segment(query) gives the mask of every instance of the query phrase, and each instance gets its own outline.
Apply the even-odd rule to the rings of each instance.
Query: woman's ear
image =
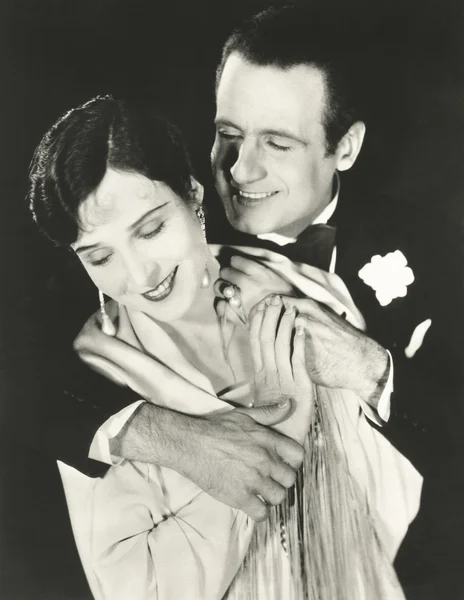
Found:
[[[336,151],[337,157],[337,165],[336,167],[338,171],[344,171],[350,169],[355,162],[363,144],[366,128],[364,122],[360,121],[356,121],[349,129],[340,141]]]
[[[190,181],[191,179],[191,198],[196,208],[198,208],[202,205],[204,194],[204,189],[202,185],[191,175]]]

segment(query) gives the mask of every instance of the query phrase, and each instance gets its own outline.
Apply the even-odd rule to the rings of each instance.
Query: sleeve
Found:
[[[453,310],[451,302],[442,302],[440,309],[420,315],[417,310],[414,323],[424,321],[424,317],[431,318],[431,324],[425,336],[422,344],[412,356],[404,351],[409,347],[406,339],[402,345],[391,350],[395,366],[394,379],[394,390],[391,397],[391,415],[389,421],[380,430],[395,447],[410,460],[423,475],[430,470],[440,469],[444,460],[453,459],[462,449],[464,380],[462,367],[464,360],[461,338],[463,328],[460,308]]]
[[[365,401],[360,400],[361,407],[366,417],[371,421],[380,427],[381,427],[389,420],[391,411],[391,397],[393,390],[393,384],[394,372],[393,359],[391,353],[387,350],[389,359],[388,370],[388,375],[386,383],[378,402],[377,409],[375,409]]]
[[[96,489],[93,503],[94,519],[99,525],[94,530],[91,548],[91,572],[89,576],[96,598],[100,600],[125,600],[129,598],[143,598],[147,600],[215,600],[222,598],[243,561],[253,529],[253,523],[246,515],[215,500],[189,481],[168,469],[126,461],[123,465],[111,468]]]
[[[454,456],[462,442],[462,409],[460,405],[464,390],[462,382],[453,373],[447,378],[444,372],[440,373],[430,362],[436,355],[431,348],[423,352],[424,356],[409,360],[399,356],[395,360],[395,390],[392,395],[391,416],[388,423],[379,429],[400,452],[406,456],[423,475],[429,470],[439,466],[444,457]]]
[[[122,463],[123,459],[115,456],[110,453],[110,447],[109,443],[112,438],[116,437],[126,423],[135,411],[144,401],[140,400],[131,404],[120,411],[115,415],[111,416],[98,430],[93,438],[89,453],[89,458],[102,462],[109,465],[117,465]]]

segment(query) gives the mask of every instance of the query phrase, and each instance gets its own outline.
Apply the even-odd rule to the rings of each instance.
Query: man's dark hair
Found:
[[[359,119],[356,101],[354,97],[355,85],[348,54],[342,41],[346,34],[344,25],[341,18],[335,26],[333,15],[329,15],[325,12],[316,12],[304,6],[296,5],[270,8],[254,16],[234,30],[227,40],[223,48],[222,55],[216,74],[216,91],[226,62],[232,54],[237,53],[249,63],[260,66],[270,66],[285,69],[300,65],[306,65],[316,68],[323,74],[326,94],[323,121],[326,139],[326,150],[328,155],[334,153],[341,139],[353,123]]]
[[[192,169],[188,154],[179,131],[164,119],[141,106],[130,106],[110,96],[99,96],[79,107],[69,111],[58,120],[44,136],[34,154],[29,174],[30,184],[28,196],[29,204],[34,219],[44,234],[57,244],[69,245],[77,239],[80,226],[78,212],[80,204],[99,187],[108,167],[144,175],[150,179],[165,183],[178,195],[186,201],[190,200],[192,188],[191,181]]]

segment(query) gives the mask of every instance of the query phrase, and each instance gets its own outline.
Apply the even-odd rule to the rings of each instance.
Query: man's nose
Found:
[[[265,178],[267,173],[263,158],[259,149],[254,142],[247,143],[245,140],[240,147],[235,162],[230,169],[230,172],[234,181],[238,184],[242,185],[256,182]]]

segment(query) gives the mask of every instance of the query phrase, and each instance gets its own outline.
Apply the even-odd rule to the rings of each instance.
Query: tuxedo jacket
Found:
[[[372,197],[370,202],[357,202],[343,187],[336,210],[328,223],[336,227],[335,242],[337,253],[335,272],[342,278],[366,321],[366,333],[391,352],[393,359],[394,389],[391,399],[391,414],[387,424],[379,429],[416,467],[425,477],[430,470],[437,468],[444,457],[454,456],[461,448],[462,393],[464,389],[462,336],[463,332],[462,308],[463,304],[462,247],[459,221],[443,211],[434,218],[415,214],[411,206],[398,200],[394,203],[386,197]],[[359,272],[377,256],[382,258],[398,250],[403,254],[414,279],[406,288],[405,296],[398,296],[397,285],[406,270],[400,264],[386,287],[394,292],[392,301],[382,306],[375,292],[361,277]],[[234,231],[223,224],[221,244],[226,237],[234,244],[264,246],[301,262],[311,263],[311,257],[306,255],[305,232],[287,248]],[[384,284],[387,276],[382,268],[372,264],[377,277],[376,288]],[[422,324],[429,326],[425,333]]]
[[[420,513],[411,527],[397,557],[396,565],[400,580],[406,587],[426,581],[435,586],[430,593],[442,598],[462,598],[464,594],[460,573],[464,559],[461,547],[464,534],[463,400],[464,330],[462,312],[464,304],[463,281],[463,223],[459,203],[415,202],[408,198],[393,198],[373,192],[352,190],[342,183],[338,205],[328,224],[336,227],[335,241],[337,252],[335,272],[342,278],[365,319],[367,334],[391,352],[394,372],[390,419],[381,428],[373,424],[425,476]],[[376,256],[384,257],[398,250],[402,252],[415,280],[407,286],[406,293],[383,306],[376,297],[375,290],[364,282],[358,272]],[[311,262],[305,255],[304,232],[290,251],[248,235],[238,234],[224,223],[219,242],[228,237],[235,244],[265,246],[303,262]],[[378,269],[378,277],[382,280],[386,277]],[[425,333],[421,325],[431,323]]]

